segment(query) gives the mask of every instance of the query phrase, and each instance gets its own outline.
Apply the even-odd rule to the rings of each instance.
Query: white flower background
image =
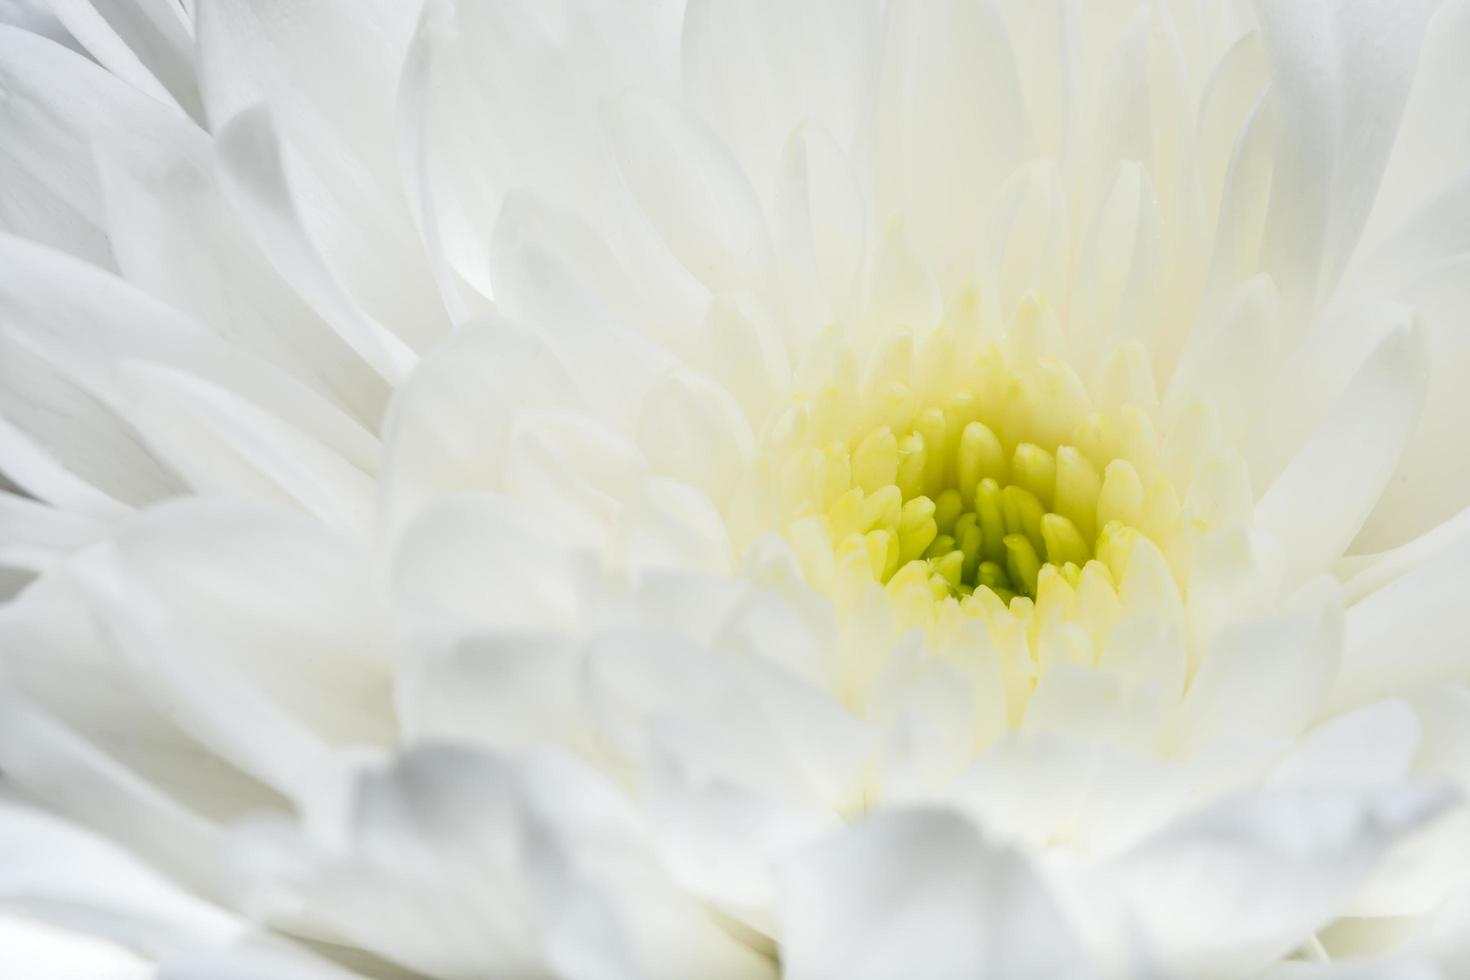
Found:
[[[1392,0],[7,0],[0,7],[0,682],[0,976],[216,978],[867,978],[1441,978],[1470,974],[1470,304],[1470,1]],[[975,477],[994,477],[1010,537],[992,537]],[[74,966],[59,952],[69,932],[88,936]]]

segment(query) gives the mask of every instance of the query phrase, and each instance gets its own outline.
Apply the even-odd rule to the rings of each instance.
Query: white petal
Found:
[[[263,915],[282,914],[273,905],[297,906],[308,927],[429,975],[466,975],[476,971],[518,975],[534,974],[539,958],[526,904],[526,887],[516,863],[522,846],[515,832],[519,818],[514,767],[501,759],[461,749],[439,746],[405,750],[388,763],[372,763],[352,772],[340,812],[313,815],[307,839],[293,826],[274,833],[264,825],[244,826],[234,844],[253,906]]]
[[[0,305],[7,322],[0,326],[0,414],[6,421],[5,456],[0,465],[17,481],[41,494],[61,493],[69,498],[79,494],[94,504],[109,500],[117,504],[100,503],[109,509],[161,499],[181,492],[185,484],[147,449],[138,434],[84,385],[66,375],[60,365],[11,332],[26,314],[23,305],[33,299],[26,292],[40,288],[44,303],[46,286],[25,275],[7,275],[13,267],[0,262]],[[55,288],[73,289],[86,280],[85,267],[63,273]],[[32,311],[35,316],[56,315],[56,308]],[[106,315],[95,322],[109,323]]]
[[[671,358],[642,332],[659,329],[630,288],[621,265],[595,232],[582,219],[524,193],[507,197],[495,227],[490,259],[498,308],[538,333],[567,367],[588,403],[620,420],[630,419],[649,383],[670,365]]]
[[[638,490],[621,512],[613,543],[614,555],[628,569],[640,574],[658,568],[677,569],[716,575],[729,573],[735,565],[735,550],[719,510],[704,492],[688,484],[660,477],[645,478]]]
[[[71,35],[108,70],[153,97],[178,104],[197,120],[203,118],[194,73],[192,27],[182,9],[168,0],[125,0],[109,3],[92,0],[51,0],[52,8]]]
[[[504,468],[513,422],[518,412],[546,408],[573,408],[582,403],[567,370],[544,339],[505,317],[493,316],[461,326],[454,337],[419,362],[407,380],[397,388],[385,428],[384,459],[380,481],[381,517],[389,541],[419,508],[441,495],[466,490],[494,490],[504,487]]]
[[[760,656],[820,687],[831,687],[838,679],[837,653],[839,641],[831,607],[823,598],[806,589],[760,588],[744,594],[727,617],[709,625],[719,629],[714,645],[733,654]]]
[[[1058,297],[1066,295],[1066,280],[1071,248],[1071,215],[1066,191],[1058,167],[1050,160],[1042,159],[1028,165],[1009,179],[1001,190],[989,221],[986,263],[995,273],[1002,315],[1009,318],[1027,294]]]
[[[1189,754],[1225,740],[1254,741],[1291,738],[1298,734],[1316,714],[1328,692],[1341,657],[1343,612],[1340,594],[1333,582],[1323,579],[1308,583],[1279,617],[1230,625],[1219,631],[1205,655],[1183,701],[1175,738],[1181,751]]]
[[[805,336],[813,326],[847,315],[854,301],[868,233],[866,207],[853,161],[828,131],[810,122],[795,129],[787,141],[776,177],[774,223],[780,262],[777,278],[784,292],[788,324],[797,337]]]
[[[0,7],[0,25],[17,27],[80,52],[82,48],[68,33],[51,10],[49,0],[6,0]]]
[[[1362,526],[1389,481],[1417,421],[1428,384],[1429,365],[1422,331],[1411,327],[1395,330],[1379,345],[1348,386],[1331,413],[1257,503],[1256,522],[1279,535],[1286,544],[1289,564],[1288,581],[1298,581],[1324,569],[1344,552]]]
[[[0,800],[0,902],[33,910],[54,922],[103,935],[123,945],[152,952],[187,949],[200,944],[223,943],[242,933],[245,925],[219,909],[177,888],[128,854],[82,830],[32,808]]]
[[[419,6],[384,0],[330,0],[303,11],[263,7],[245,0],[224,0],[201,5],[196,21],[200,87],[212,132],[224,134],[236,117],[248,111],[273,119],[286,183],[294,195],[301,226],[346,296],[371,318],[387,326],[412,349],[421,351],[447,332],[448,321],[403,193],[393,131],[398,76]],[[274,250],[262,239],[263,249],[275,260]]]
[[[1460,512],[1470,498],[1470,459],[1451,448],[1461,436],[1457,422],[1470,412],[1470,390],[1461,382],[1470,360],[1470,333],[1464,329],[1470,294],[1470,241],[1466,241],[1454,259],[1419,267],[1393,293],[1412,305],[1425,333],[1431,370],[1424,410],[1392,480],[1354,545],[1354,550],[1372,550],[1396,545],[1431,529]],[[1460,189],[1461,201],[1439,213],[1446,223],[1457,220],[1464,226],[1470,213],[1470,176],[1465,177]]]
[[[571,637],[549,634],[478,630],[441,643],[420,645],[415,662],[398,684],[398,707],[407,738],[416,739],[450,738],[508,751],[546,742],[576,749],[588,745],[583,671],[586,660],[578,642]]]
[[[1273,363],[1280,342],[1279,304],[1273,283],[1265,276],[1254,277],[1233,290],[1218,320],[1197,325],[1170,379],[1165,408],[1174,419],[1197,399],[1213,402],[1220,409],[1219,416],[1235,439],[1244,439],[1263,402],[1270,379],[1263,376],[1263,366]]]
[[[863,307],[867,339],[876,344],[891,336],[895,327],[906,328],[921,338],[939,324],[943,314],[943,296],[936,271],[922,259],[904,225],[894,221],[877,244],[866,286],[867,293]]]
[[[10,334],[20,350],[42,358],[59,373],[126,419],[131,412],[132,394],[123,382],[120,364],[133,359],[175,367],[245,399],[354,461],[371,461],[375,455],[375,440],[339,409],[260,358],[228,345],[204,328],[109,275],[68,257],[17,239],[0,239],[0,254],[11,281],[0,280],[0,308],[7,314],[0,340]],[[24,397],[32,386],[40,386],[44,398],[67,394],[65,388],[48,382],[44,375],[6,388]]]
[[[299,791],[332,742],[379,744],[393,735],[387,670],[390,629],[368,581],[363,556],[357,547],[290,513],[195,499],[156,509],[97,554],[78,562],[74,568],[117,648],[156,705],[206,745],[284,793]]]
[[[1006,716],[1003,683],[992,660],[989,671],[966,671],[943,659],[927,656],[915,642],[895,649],[879,674],[865,708],[865,716],[883,730],[881,769],[875,776],[886,804],[925,800],[967,766],[979,745],[986,745],[1004,731]]]
[[[405,73],[400,110],[400,152],[407,162],[418,215],[432,250],[452,274],[486,296],[500,297],[490,261],[491,239],[506,194],[529,191],[575,212],[604,233],[614,213],[609,189],[615,174],[601,116],[605,100],[631,86],[659,86],[677,45],[659,46],[654,19],[666,11],[652,4],[622,6],[558,0],[548,3],[525,0],[440,0],[426,5]],[[487,59],[481,38],[494,38],[496,56]],[[677,20],[683,4],[667,4],[666,13]]]
[[[1225,789],[1256,778],[1263,767],[1259,753],[1224,753],[1189,765],[1083,739],[1011,733],[1003,736],[965,773],[939,794],[939,798],[961,809],[999,839],[1023,845],[1039,853],[1061,846],[1100,860],[1120,852],[1171,821],[1199,800],[1218,797]]]
[[[326,322],[330,323],[347,344],[390,383],[400,381],[416,359],[408,343],[356,304],[331,267],[304,219],[286,171],[274,125],[263,108],[241,112],[220,128],[216,142],[217,159],[241,212],[262,251],[272,259],[277,270]]]
[[[775,870],[781,860],[816,838],[842,826],[835,815],[787,806],[722,781],[708,781],[680,771],[677,766],[657,766],[649,773],[648,810],[654,842],[674,878],[691,893],[767,936],[777,936]]]
[[[570,978],[586,978],[616,976],[677,980],[700,973],[740,980],[772,980],[774,964],[725,930],[668,879],[642,839],[642,825],[623,793],[601,775],[551,754],[531,759],[525,767],[525,795],[528,820],[546,832],[540,841],[531,841],[525,862],[553,970]]]
[[[1336,574],[1344,583],[1345,594],[1350,602],[1355,601],[1436,558],[1470,538],[1470,508],[1465,508],[1450,519],[1408,542],[1390,550],[1374,554],[1346,556],[1337,563]]]
[[[93,145],[135,141],[173,141],[181,133],[197,129],[182,113],[132,89],[84,57],[29,33],[0,25],[0,81],[7,95],[0,109],[0,228],[70,252],[105,269],[112,267],[112,257],[103,226],[102,204],[92,154]]]
[[[716,646],[715,636],[731,617],[732,612],[752,590],[738,576],[696,574],[674,569],[652,569],[640,576],[631,602],[640,621],[661,623],[669,630],[702,645]]]
[[[635,759],[655,758],[679,767],[690,779],[727,781],[800,806],[840,810],[852,806],[860,793],[873,746],[872,727],[851,715],[822,691],[762,659],[710,653],[681,640],[655,633],[638,632],[607,635],[592,649],[587,678],[599,721],[610,742]]]
[[[55,814],[91,827],[181,883],[204,894],[223,895],[216,854],[223,841],[217,826],[147,780],[153,773],[134,771],[39,708],[15,697],[0,695],[0,758],[10,783]],[[158,756],[177,751],[174,765],[191,754],[176,737],[160,739],[143,726],[122,727],[114,720],[101,741],[115,754],[122,739],[132,740]],[[212,777],[205,767],[185,764],[178,769],[196,780],[196,789],[225,789],[226,781]],[[227,804],[222,798],[215,803],[223,809],[240,803],[238,796]],[[249,802],[258,807],[265,801],[262,793]]]
[[[108,238],[123,277],[231,340],[267,358],[339,404],[369,427],[377,427],[387,392],[381,378],[286,283],[255,246],[225,198],[216,173],[209,139],[200,131],[182,128],[175,139],[118,145],[115,140],[96,149]]]
[[[656,381],[645,396],[638,424],[638,443],[653,470],[696,486],[717,502],[727,499],[755,452],[755,439],[750,426],[730,392],[708,378],[690,371],[677,369]]]
[[[128,400],[127,416],[165,461],[201,493],[216,493],[298,504],[333,529],[362,534],[369,524],[375,490],[371,477],[338,454],[234,394],[182,371],[144,363],[126,362],[119,366],[119,379]]]
[[[192,872],[209,871],[198,858],[215,844],[199,820],[230,820],[253,810],[280,807],[280,797],[207,751],[151,705],[144,693],[147,688],[117,655],[68,577],[57,571],[40,577],[0,612],[0,682],[12,701],[3,718],[10,735],[3,764],[10,776],[57,811],[116,835],[157,862]],[[104,794],[109,805],[97,805]]]
[[[9,967],[34,980],[149,980],[156,976],[153,965],[120,946],[80,932],[60,929],[17,916],[0,914],[0,947],[5,949]]]
[[[668,980],[706,973],[734,978],[770,977],[770,963],[729,937],[665,877],[652,860],[629,801],[599,774],[561,755],[534,753],[518,764],[485,754],[438,746],[407,750],[388,766],[374,766],[358,776],[350,804],[328,840],[309,842],[297,872],[306,906],[360,945],[422,972],[448,976],[553,974],[575,980],[644,977]]]
[[[1024,160],[1028,142],[1017,68],[1005,24],[988,5],[945,1],[893,3],[887,12],[876,122],[877,221],[884,229],[894,217],[902,218],[920,256],[947,286],[971,270],[988,204],[1007,176]]]
[[[1392,849],[1370,881],[1364,887],[1349,914],[1383,921],[1385,917],[1413,924],[1422,941],[1428,920],[1453,908],[1455,892],[1463,887],[1466,868],[1470,868],[1470,812],[1463,804]],[[1422,735],[1412,771],[1416,777],[1442,780],[1463,790],[1470,782],[1470,690],[1464,687],[1436,687],[1414,698],[1413,707]]]
[[[1187,612],[1191,653],[1195,661],[1207,650],[1217,630],[1236,622],[1264,615],[1276,607],[1281,589],[1285,558],[1279,541],[1265,532],[1231,528],[1202,537],[1196,547]],[[1191,670],[1199,665],[1192,661]]]
[[[706,337],[702,364],[742,404],[753,431],[760,431],[773,407],[788,389],[791,373],[791,357],[783,330],[757,296],[748,293],[718,295],[711,303],[702,329]]]
[[[664,242],[690,273],[713,290],[765,286],[771,274],[771,246],[762,211],[747,177],[725,147],[696,120],[684,113],[678,106],[651,95],[637,94],[624,97],[617,103],[613,124],[614,147],[623,179]]]
[[[1277,108],[1282,114],[1263,257],[1282,293],[1287,309],[1297,316],[1310,311],[1333,286],[1355,247],[1385,169],[1413,78],[1420,42],[1432,4],[1426,0],[1378,0],[1344,5],[1325,0],[1269,0],[1258,5],[1277,92]]]
[[[1386,700],[1328,721],[1306,734],[1274,770],[1270,781],[1277,786],[1336,786],[1385,787],[1391,785],[1406,773],[1420,746],[1422,727],[1412,707],[1404,701]]]
[[[833,133],[839,145],[851,148],[868,82],[872,76],[879,24],[879,5],[868,0],[857,4],[837,0],[793,5],[776,0],[752,3],[741,0],[692,0],[685,12],[682,54],[685,95],[704,113],[740,160],[762,198],[768,200],[773,189],[777,158],[790,133],[810,119]]]
[[[40,571],[107,533],[108,525],[94,518],[71,514],[24,497],[0,490],[0,564],[12,568],[25,568]]]
[[[80,515],[109,520],[125,516],[129,508],[81,479],[27,434],[4,419],[0,417],[0,469],[6,478],[35,498]]]
[[[331,2],[294,17],[274,8],[261,8],[235,0],[197,5],[196,26],[200,46],[198,71],[211,124],[218,126],[245,107],[294,92],[292,111],[334,118],[341,127],[355,123],[364,130],[374,113],[383,113],[390,104],[394,69],[378,60],[404,45],[413,23],[413,10],[394,10],[391,3],[373,0],[354,8]],[[352,107],[347,96],[355,91],[359,105]]]
[[[1151,177],[1138,163],[1126,162],[1119,166],[1110,188],[1093,215],[1078,258],[1078,272],[1069,327],[1070,337],[1085,366],[1106,353],[1111,346],[1128,341],[1150,342],[1155,324],[1162,253],[1159,207]]]
[[[1348,611],[1346,627],[1347,644],[1331,703],[1338,710],[1362,704],[1379,697],[1412,692],[1431,683],[1470,679],[1470,668],[1463,655],[1470,638],[1464,607],[1466,588],[1470,586],[1470,544],[1464,541],[1357,602]]]
[[[1273,967],[1261,976],[1261,980],[1444,980],[1444,975],[1427,962],[1405,961],[1401,956],[1383,960],[1349,960],[1334,964],[1322,964],[1288,961]]]
[[[1026,707],[1023,729],[1028,735],[1059,736],[1105,744],[1126,746],[1149,752],[1156,740],[1163,713],[1161,704],[1168,692],[1136,681],[1126,686],[1124,676],[1062,663],[1051,668],[1043,675]]]
[[[1445,810],[1451,799],[1437,790],[1401,788],[1386,791],[1333,793],[1321,790],[1282,792],[1218,804],[1167,829],[1099,872],[1097,898],[1111,930],[1140,928],[1161,968],[1178,975],[1249,976],[1290,952],[1342,912],[1386,848]]]
[[[1394,233],[1406,216],[1428,217],[1433,204],[1445,202],[1444,192],[1456,183],[1463,187],[1463,167],[1470,150],[1470,132],[1466,126],[1466,106],[1453,95],[1470,84],[1470,67],[1462,55],[1470,41],[1470,3],[1458,0],[1437,3],[1425,33],[1419,61],[1403,117],[1364,238],[1364,247],[1386,260],[1402,262],[1405,267],[1417,263],[1424,253],[1404,252],[1404,244]],[[1444,231],[1454,232],[1451,222],[1439,224]]]
[[[1273,90],[1268,88],[1253,106],[1234,142],[1221,193],[1205,293],[1201,306],[1206,311],[1218,309],[1230,292],[1261,270],[1260,253],[1269,213],[1275,161],[1274,142],[1281,124]]]
[[[1205,217],[1212,222],[1218,220],[1217,209],[1223,198],[1226,178],[1236,145],[1269,80],[1265,53],[1259,32],[1250,32],[1236,41],[1214,66],[1201,92],[1198,113],[1196,142],[1202,192],[1208,205]]]
[[[466,622],[498,629],[562,627],[575,621],[577,566],[588,559],[570,552],[550,527],[540,527],[525,519],[519,508],[503,497],[486,494],[446,495],[414,519],[404,530],[391,559],[391,583],[408,625],[442,637],[444,629],[457,634]]]
[[[256,980],[267,975],[274,980],[368,980],[368,975],[349,971],[328,960],[308,953],[277,939],[251,936],[232,946],[168,957],[157,975],[156,980]]]
[[[865,980],[893,977],[983,977],[999,980],[1063,976],[1083,978],[1090,973],[1045,887],[1020,854],[986,844],[968,821],[943,810],[882,812],[805,849],[786,866],[780,883],[783,974],[793,980],[826,980],[837,977]]]
[[[647,465],[636,445],[621,432],[582,412],[544,410],[519,413],[512,430],[505,474],[505,491],[546,523],[547,531],[565,540],[596,548],[610,542],[623,503],[635,496]]]

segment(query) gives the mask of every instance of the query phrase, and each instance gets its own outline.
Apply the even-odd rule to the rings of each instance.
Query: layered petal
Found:
[[[1300,945],[1342,911],[1389,845],[1444,811],[1451,798],[1439,790],[1398,788],[1364,793],[1287,792],[1219,804],[1164,831],[1121,858],[1105,873],[1106,901],[1112,910],[1111,929],[1139,929],[1159,966],[1167,971],[1209,976],[1249,976]]]
[[[784,969],[791,978],[923,976],[979,976],[1009,978],[1089,975],[1075,940],[1042,879],[1018,853],[988,844],[964,818],[944,811],[914,810],[877,815],[812,846],[788,863],[782,874],[781,903]]]

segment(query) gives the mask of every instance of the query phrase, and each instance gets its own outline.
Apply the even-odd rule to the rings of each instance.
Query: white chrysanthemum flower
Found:
[[[1470,686],[1470,452],[1470,109],[1470,3],[1465,0],[695,0],[673,5],[567,0],[70,0],[1,4],[0,79],[0,471],[15,488],[0,497],[0,762],[0,902],[106,937],[168,977],[1105,978],[1460,976],[1470,969]]]

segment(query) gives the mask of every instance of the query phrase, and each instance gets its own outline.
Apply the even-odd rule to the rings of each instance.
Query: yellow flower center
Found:
[[[900,626],[923,628],[931,637],[966,636],[964,621],[980,620],[994,637],[1018,631],[1034,660],[1042,633],[1079,629],[1076,659],[1091,664],[1122,609],[1128,566],[1142,549],[1154,579],[1169,580],[1168,591],[1182,593],[1189,543],[1211,523],[1185,511],[1165,470],[1152,407],[1132,400],[1100,401],[1066,362],[1034,352],[1041,347],[1026,336],[1027,323],[1049,314],[1035,303],[1021,314],[1022,328],[1001,346],[978,342],[967,352],[953,328],[942,327],[918,344],[904,332],[870,355],[866,372],[857,370],[857,355],[842,347],[811,394],[796,399],[769,439],[780,524],[811,584],[831,595],[841,610],[871,603],[876,585],[890,598]],[[1111,368],[1116,375],[1144,362],[1142,350],[1116,352]],[[1136,374],[1149,379],[1142,394],[1154,397],[1146,364]]]

